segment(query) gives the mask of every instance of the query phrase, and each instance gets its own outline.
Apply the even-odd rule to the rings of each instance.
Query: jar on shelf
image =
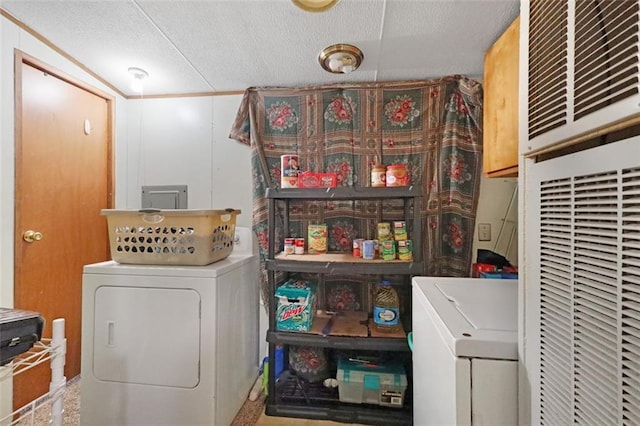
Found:
[[[407,175],[406,165],[402,164],[395,164],[387,166],[386,177],[386,186],[391,187],[408,186],[409,184],[408,173]]]
[[[387,169],[385,165],[373,165],[371,171],[371,187],[386,187],[386,173]]]

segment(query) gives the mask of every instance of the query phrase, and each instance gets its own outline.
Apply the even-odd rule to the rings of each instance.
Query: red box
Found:
[[[298,174],[298,188],[332,188],[336,187],[337,183],[337,175],[334,173],[318,173],[307,171]]]
[[[473,263],[472,266],[472,277],[475,278],[480,278],[480,274],[483,272],[493,273],[497,271],[497,267],[494,265],[482,263]]]
[[[517,277],[518,271],[517,267],[504,266],[503,268],[499,268],[494,265],[482,263],[472,263],[472,278],[497,278],[492,275],[509,276],[509,277],[513,276]]]

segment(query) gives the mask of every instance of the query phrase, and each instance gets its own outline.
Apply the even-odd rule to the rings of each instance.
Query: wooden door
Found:
[[[40,312],[46,320],[44,336],[50,337],[52,320],[65,317],[67,345],[65,376],[70,379],[80,374],[81,322],[81,290],[83,265],[109,259],[107,229],[99,210],[111,207],[111,98],[90,91],[77,83],[45,70],[44,66],[17,54],[16,62],[16,142],[14,304],[16,308]],[[14,381],[14,410],[47,392],[50,376],[49,365],[41,365],[34,369],[18,375]],[[41,233],[43,239],[27,243],[22,236],[29,230]]]

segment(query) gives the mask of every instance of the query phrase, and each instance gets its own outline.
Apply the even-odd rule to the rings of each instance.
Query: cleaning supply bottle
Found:
[[[386,332],[393,332],[402,330],[399,315],[399,298],[396,291],[388,280],[384,280],[375,286],[373,297],[373,313],[374,327],[377,331]]]

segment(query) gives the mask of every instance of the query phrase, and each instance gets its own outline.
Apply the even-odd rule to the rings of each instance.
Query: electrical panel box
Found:
[[[187,209],[187,198],[188,192],[187,185],[166,185],[162,186],[142,186],[141,207],[144,209],[148,208],[161,209]]]

